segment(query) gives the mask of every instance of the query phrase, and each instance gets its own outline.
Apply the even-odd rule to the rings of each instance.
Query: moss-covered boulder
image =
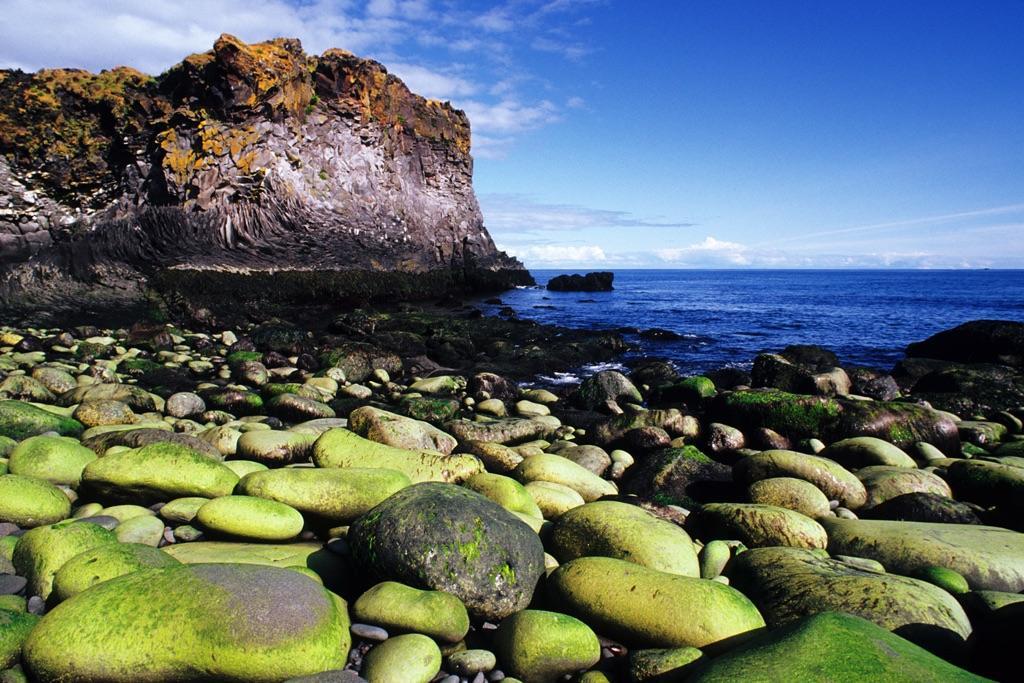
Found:
[[[159,516],[171,525],[188,524],[192,522],[200,507],[210,500],[208,497],[187,497],[177,498],[167,503],[159,509]]]
[[[81,474],[87,464],[97,458],[96,453],[80,444],[76,439],[68,437],[34,436],[23,441],[10,452],[8,465],[10,473],[44,479],[52,483],[77,487],[80,481]]]
[[[552,554],[562,562],[586,556],[602,556],[622,559],[668,573],[694,577],[700,576],[696,550],[687,532],[675,524],[659,518],[635,505],[614,501],[596,501],[570,510],[561,515],[554,524],[548,544]]]
[[[315,519],[337,524],[347,524],[353,521],[393,494],[412,484],[408,476],[396,470],[368,468],[323,469],[319,468],[286,468],[254,472],[243,477],[236,488],[238,493],[284,503]]]
[[[526,484],[524,488],[535,502],[545,520],[555,520],[569,510],[584,505],[585,501],[576,490],[562,484],[546,481],[533,481]]]
[[[494,635],[494,648],[504,672],[526,681],[541,683],[553,683],[566,675],[590,668],[598,662],[601,656],[600,644],[593,630],[583,622],[569,615],[539,610],[523,610],[503,620]]]
[[[1024,468],[1005,463],[980,460],[958,460],[947,468],[946,479],[958,499],[965,500],[987,506],[998,506],[1012,508],[1024,508]]]
[[[147,545],[155,548],[161,543],[165,529],[163,521],[154,515],[132,517],[114,527],[115,536],[122,543],[135,543]]]
[[[522,483],[544,481],[562,484],[578,492],[584,500],[590,502],[607,495],[615,495],[619,492],[613,483],[598,476],[585,468],[566,458],[557,455],[537,454],[525,458],[516,468],[513,474]]]
[[[471,454],[447,455],[434,451],[401,449],[365,439],[346,429],[331,429],[321,435],[313,446],[313,460],[319,468],[379,468],[396,470],[405,474],[415,483],[429,481],[458,483],[483,470],[483,464]]]
[[[246,540],[277,542],[286,541],[296,537],[302,530],[304,523],[301,513],[289,505],[268,499],[242,495],[228,495],[211,500],[198,509],[195,519],[205,529],[215,535],[221,535]]]
[[[414,419],[369,406],[364,406],[351,412],[348,419],[348,428],[360,436],[376,442],[408,450],[427,450],[450,454],[458,444],[455,438],[426,422]]]
[[[823,451],[819,455],[833,460],[848,468],[857,469],[864,467],[877,465],[897,467],[916,468],[916,463],[910,456],[901,449],[886,441],[875,437],[863,436],[843,439],[831,444]]]
[[[72,557],[56,572],[53,582],[53,594],[55,601],[63,601],[99,583],[146,568],[163,567],[181,564],[176,559],[156,548],[144,544],[128,543],[108,543],[92,548]]]
[[[860,617],[834,612],[823,612],[759,635],[722,656],[706,661],[687,679],[688,683],[729,683],[750,678],[753,671],[761,681],[800,681],[804,683],[831,683],[835,681],[871,681],[883,683],[895,683],[905,681],[944,681],[968,683],[981,683],[985,680],[951,664],[920,647]]]
[[[408,634],[390,638],[371,649],[365,656],[361,673],[368,683],[429,683],[439,671],[442,663],[442,655],[436,643],[427,636],[419,634]]]
[[[732,425],[745,431],[766,427],[791,439],[818,438],[826,442],[861,436],[877,437],[903,449],[911,448],[915,442],[921,441],[933,444],[946,454],[958,452],[960,443],[956,424],[949,416],[922,406],[898,402],[846,400],[790,393],[774,389],[737,391],[717,395],[709,409],[709,419]]]
[[[80,553],[102,545],[118,543],[114,533],[96,524],[68,520],[60,523],[31,530],[21,537],[14,549],[12,562],[18,574],[28,579],[28,589],[31,594],[46,598],[50,595],[55,574],[69,560]]]
[[[600,633],[638,647],[701,647],[764,627],[764,621],[754,604],[740,592],[719,582],[670,574],[619,559],[599,557],[584,557],[562,564],[548,577],[547,586],[552,605],[581,619]]]
[[[279,466],[308,460],[317,435],[283,430],[253,430],[241,434],[236,443],[234,457],[245,459],[271,466]]]
[[[290,422],[298,422],[315,419],[334,418],[336,414],[333,408],[323,402],[310,398],[293,394],[284,393],[273,397],[266,402],[266,411],[270,414]]]
[[[550,418],[539,419],[517,418],[508,418],[490,421],[475,421],[464,419],[451,420],[443,424],[444,431],[456,437],[460,442],[475,441],[512,445],[547,437],[555,431],[550,422]]]
[[[880,562],[891,572],[912,576],[929,566],[943,566],[962,574],[974,590],[1024,591],[1024,534],[997,527],[973,525],[879,520],[856,520],[833,518],[820,520],[828,533],[830,553],[870,558]]]
[[[10,400],[0,400],[0,436],[5,436],[19,441],[29,437],[53,431],[61,435],[76,436],[82,433],[84,426],[73,418],[43,409],[31,404],[20,401]]]
[[[909,493],[930,493],[947,497],[952,495],[949,485],[939,476],[929,471],[903,467],[878,465],[865,467],[857,471],[856,475],[864,485],[867,493],[867,499],[862,509],[869,509],[895,497]]]
[[[543,547],[535,532],[511,513],[482,495],[458,486],[429,482],[414,485],[397,492],[359,519],[350,527],[348,538],[354,561],[368,576],[381,580],[394,580],[416,587],[445,591],[460,597],[473,617],[499,619],[527,607],[544,568]]]
[[[56,523],[70,516],[71,504],[67,496],[54,485],[42,479],[14,474],[1,474],[0,479],[0,522],[10,522],[24,528],[36,527]]]
[[[589,377],[582,382],[572,397],[574,403],[587,410],[593,410],[602,406],[607,402],[617,402],[640,404],[644,401],[639,391],[627,377],[614,370],[603,370]]]
[[[194,496],[213,498],[230,494],[239,480],[237,475],[225,466],[187,447],[171,443],[155,443],[143,447],[111,454],[89,463],[82,473],[82,489],[97,497],[146,504],[172,500],[179,497]]]
[[[818,522],[796,511],[769,505],[729,503],[711,503],[695,511],[687,518],[686,529],[702,540],[739,540],[749,547],[781,546],[814,549],[824,549],[827,544],[827,534]]]
[[[352,606],[352,615],[356,621],[380,626],[392,633],[420,633],[448,643],[457,643],[466,637],[470,624],[467,610],[458,597],[447,592],[417,589],[398,582],[386,581],[373,586],[362,594]]]
[[[628,671],[630,683],[682,683],[703,658],[703,653],[699,649],[690,647],[680,648],[657,648],[634,650],[629,653],[629,662]]]
[[[810,551],[794,548],[759,548],[736,555],[730,566],[729,575],[733,585],[756,604],[770,627],[782,626],[823,611],[839,611],[855,614],[932,649],[962,645],[971,632],[970,622],[957,601],[948,593],[926,582],[903,576],[863,570],[837,560],[823,559]]]
[[[813,519],[828,514],[830,510],[830,504],[828,498],[815,486],[807,481],[791,477],[775,477],[757,481],[748,486],[748,495],[752,503],[780,507],[795,511]]]
[[[308,569],[320,576],[328,587],[343,585],[348,574],[346,564],[342,558],[319,543],[301,542],[282,544],[217,541],[197,541],[166,546],[161,550],[184,564],[218,563],[249,564],[286,568]]]
[[[743,458],[733,467],[733,475],[738,482],[747,485],[759,480],[776,477],[791,477],[805,480],[813,484],[832,500],[838,500],[845,508],[856,509],[863,505],[867,497],[866,490],[858,478],[851,472],[832,460],[813,455],[786,450],[769,450]]]
[[[135,412],[149,412],[161,410],[163,406],[163,399],[154,395],[135,385],[120,383],[101,383],[80,386],[60,396],[60,405],[69,406],[93,400],[112,400],[121,402],[129,406]]]
[[[276,681],[344,666],[350,644],[346,603],[309,578],[290,570],[250,565],[209,564],[146,569],[107,581],[60,604],[40,621],[24,645],[23,659],[27,669],[40,681],[118,681],[167,680],[190,681],[218,680]]]
[[[465,487],[487,497],[508,510],[539,518],[543,518],[543,513],[528,490],[516,480],[503,475],[484,472],[472,476],[463,483]]]
[[[662,449],[651,453],[629,468],[622,486],[624,492],[634,494],[664,504],[673,504],[691,508],[701,503],[733,498],[735,494],[731,468],[710,458],[694,446],[688,445],[681,448]]]
[[[18,663],[23,644],[30,632],[36,625],[39,619],[36,615],[24,612],[0,608],[0,672]]]

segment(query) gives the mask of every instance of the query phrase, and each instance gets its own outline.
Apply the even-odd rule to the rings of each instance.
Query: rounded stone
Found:
[[[18,663],[23,644],[28,637],[31,631],[38,624],[38,617],[33,614],[0,608],[0,672]],[[8,680],[4,674],[0,673],[4,680]]]
[[[304,523],[301,513],[289,506],[275,501],[250,496],[230,495],[211,500],[203,505],[197,512],[195,519],[208,531],[241,539],[273,542],[289,540],[297,536],[302,530]]]
[[[478,649],[471,649],[456,652],[448,656],[445,663],[446,668],[456,674],[469,677],[490,672],[497,666],[496,654],[488,650]]]
[[[457,596],[441,591],[421,590],[397,582],[388,581],[377,584],[366,591],[353,603],[352,614],[355,619],[382,627],[390,632],[405,633],[409,632],[422,633],[438,640],[454,643],[461,641],[467,634],[470,623],[466,608]]]
[[[361,675],[370,683],[429,683],[440,670],[442,659],[440,650],[433,640],[421,634],[408,634],[390,638],[372,648],[364,657]]]
[[[463,486],[487,497],[508,510],[539,518],[543,518],[543,513],[526,488],[516,480],[499,474],[485,473],[479,473],[464,481]]]
[[[350,642],[346,603],[309,578],[289,569],[239,564],[206,564],[144,569],[98,584],[62,603],[43,618],[26,640],[22,658],[29,673],[40,681],[82,680],[116,683],[149,680],[203,681],[214,680],[270,682],[344,667]]]
[[[60,489],[45,480],[13,474],[0,475],[0,522],[13,523],[23,528],[30,528],[52,524],[67,518],[71,513],[71,501]]]
[[[939,566],[930,566],[924,568],[918,572],[918,578],[941,588],[952,594],[957,595],[968,593],[970,589],[967,581],[963,575],[945,567]]]
[[[534,500],[546,520],[556,520],[568,511],[585,504],[585,499],[575,490],[560,483],[545,481],[530,481],[524,487]]]
[[[543,547],[536,533],[511,513],[480,494],[454,485],[429,482],[414,485],[397,492],[359,519],[350,527],[348,539],[356,565],[378,580],[395,580],[412,586],[449,592],[460,598],[472,616],[485,619],[500,619],[526,607],[544,570]]]
[[[813,519],[830,513],[829,500],[817,487],[805,480],[789,477],[775,477],[754,482],[747,488],[751,503],[775,506],[790,509]]]
[[[73,417],[88,428],[109,425],[120,425],[133,423],[137,418],[129,406],[121,401],[109,399],[91,399],[83,402],[74,410]]]
[[[636,647],[703,647],[722,640],[764,627],[764,621],[754,604],[740,592],[719,582],[670,574],[614,558],[584,557],[563,564],[548,577],[547,588],[552,604],[579,618],[602,634]]]
[[[699,649],[691,647],[678,648],[633,650],[629,654],[629,672],[630,680],[639,683],[669,683],[685,681],[685,678],[703,658],[703,654]]]
[[[192,522],[200,508],[211,499],[203,497],[184,497],[172,500],[162,507],[159,512],[160,517],[172,525],[183,524],[188,524]]]
[[[395,493],[409,486],[411,482],[408,476],[395,470],[370,468],[348,468],[334,469],[312,468],[282,468],[251,473],[243,477],[236,488],[238,493],[284,503],[306,514],[336,524],[349,524]]]
[[[663,520],[636,506],[616,501],[596,501],[570,510],[561,515],[555,523],[551,533],[549,545],[554,556],[563,562],[586,556],[601,556],[618,558],[669,573],[695,577],[700,575],[697,555],[690,537],[682,528],[670,522]]]
[[[695,511],[686,519],[686,529],[700,539],[738,540],[751,547],[780,546],[823,549],[827,546],[828,538],[824,528],[816,521],[795,511],[769,505],[724,503],[711,503]]]
[[[80,444],[77,440],[69,437],[37,436],[26,439],[17,445],[9,455],[8,469],[11,473],[44,479],[52,483],[77,487],[80,481],[82,472],[87,464],[97,458],[96,453]]]
[[[28,579],[29,583],[28,588],[31,594],[46,598],[50,595],[54,576],[63,564],[79,553],[101,545],[117,543],[117,539],[113,532],[95,524],[70,520],[56,524],[29,530],[15,546],[12,561],[18,574]]]
[[[206,405],[202,398],[196,394],[191,392],[178,392],[168,397],[165,403],[165,411],[167,415],[178,418],[185,418],[203,413],[206,409]]]
[[[830,500],[839,500],[842,505],[850,509],[856,509],[864,504],[867,494],[863,485],[855,475],[834,461],[823,457],[785,450],[770,450],[755,454],[742,459],[733,467],[733,474],[736,481],[747,485],[760,480],[775,477],[791,477],[805,480],[816,486]]]
[[[121,543],[137,543],[156,548],[162,540],[165,527],[164,522],[156,516],[138,516],[127,520],[119,524],[114,530],[115,535]]]
[[[527,456],[514,470],[514,476],[521,482],[547,481],[564,485],[578,492],[585,501],[590,502],[607,495],[615,495],[619,492],[613,483],[603,479],[587,469],[564,457],[547,454]]]
[[[98,546],[85,551],[71,558],[56,572],[53,582],[53,595],[57,601],[63,601],[93,586],[108,580],[146,568],[171,566],[180,564],[175,558],[149,545],[130,543],[116,543]]]
[[[547,611],[529,609],[517,613],[503,620],[494,635],[494,647],[505,671],[524,680],[539,683],[552,683],[567,674],[590,668],[600,660],[601,648],[597,636],[587,624],[569,615]]]
[[[909,468],[917,468],[916,462],[905,452],[891,443],[875,437],[864,436],[845,439],[832,443],[821,452],[820,456],[831,459],[846,467],[856,469],[869,466],[879,465]]]

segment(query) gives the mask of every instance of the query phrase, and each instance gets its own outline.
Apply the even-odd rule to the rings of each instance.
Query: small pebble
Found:
[[[0,595],[12,595],[20,593],[26,587],[27,581],[24,577],[11,574],[0,574]]]
[[[350,628],[352,634],[357,637],[371,641],[383,641],[388,639],[389,635],[387,631],[381,627],[365,624],[353,623]]]
[[[45,602],[43,598],[37,595],[29,597],[27,604],[27,611],[32,614],[39,615],[43,614],[45,610]]]

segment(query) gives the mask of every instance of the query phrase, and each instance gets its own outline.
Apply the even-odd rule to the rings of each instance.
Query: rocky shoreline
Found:
[[[327,307],[268,321],[242,309],[231,318],[191,305],[188,326],[144,321],[121,327],[0,327],[0,681],[232,680],[237,681],[581,681],[874,680],[1011,680],[1017,673],[1011,640],[1024,621],[1024,323],[977,320],[914,345],[892,371],[845,366],[826,349],[807,346],[760,354],[749,373],[731,368],[696,376],[653,358],[626,371],[601,370],[573,387],[526,388],[535,375],[613,359],[626,349],[621,337],[497,318],[456,304],[330,313]]]

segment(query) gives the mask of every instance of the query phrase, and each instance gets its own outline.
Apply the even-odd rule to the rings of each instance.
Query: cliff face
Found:
[[[157,79],[124,67],[96,74],[78,70],[0,71],[0,307],[27,309],[131,304],[141,300],[148,286],[211,289],[222,295],[272,287],[277,275],[293,284],[331,278],[316,291],[338,299],[389,296],[399,280],[406,291],[427,295],[454,288],[499,287],[531,281],[520,263],[497,251],[486,230],[473,192],[469,121],[451,105],[418,97],[379,64],[333,49],[318,57],[306,55],[297,40],[281,39],[250,45],[224,34],[210,52],[192,55]],[[283,287],[295,297],[308,287]]]

